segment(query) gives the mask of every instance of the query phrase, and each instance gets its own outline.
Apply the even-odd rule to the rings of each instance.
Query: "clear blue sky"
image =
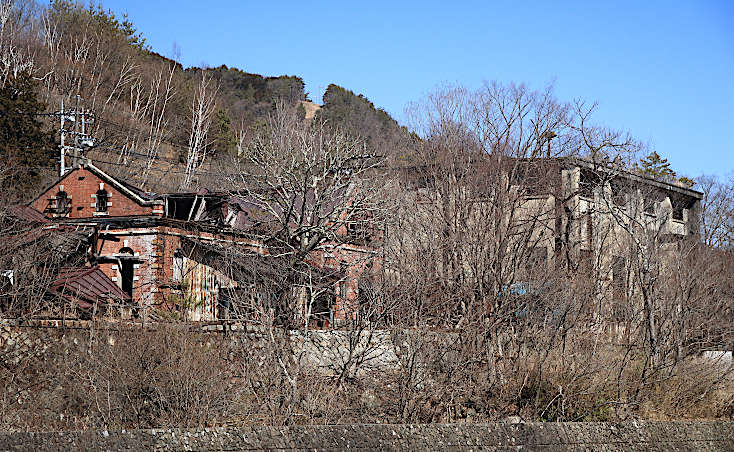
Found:
[[[667,156],[679,173],[693,176],[703,173],[724,175],[734,169],[734,1],[600,2],[518,2],[374,1],[368,2],[210,1],[105,0],[102,5],[118,14],[126,12],[156,52],[171,57],[174,41],[180,47],[183,66],[224,64],[262,75],[300,75],[305,81],[311,98],[319,103],[326,85],[332,82],[364,95],[401,121],[406,103],[417,100],[444,81],[477,88],[485,80],[524,82],[537,89],[554,80],[558,97],[565,101],[580,98],[600,103],[596,121],[614,128],[626,130]]]

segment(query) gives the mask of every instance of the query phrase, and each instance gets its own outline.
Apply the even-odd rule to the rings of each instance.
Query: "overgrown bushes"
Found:
[[[6,363],[0,370],[0,430],[56,430],[145,428],[175,426],[190,427],[255,424],[284,425],[288,424],[487,422],[518,416],[526,420],[557,421],[613,421],[631,418],[664,419],[732,419],[734,400],[731,377],[723,377],[727,369],[695,358],[685,362],[673,377],[653,379],[641,385],[637,356],[626,362],[623,349],[604,345],[595,353],[571,345],[562,356],[556,347],[548,357],[541,373],[532,352],[506,357],[504,366],[490,366],[488,359],[460,347],[455,334],[413,332],[414,337],[406,341],[405,331],[394,331],[396,349],[401,347],[400,362],[388,369],[367,369],[356,378],[344,381],[308,364],[281,332],[236,333],[226,338],[219,335],[194,332],[182,325],[170,325],[151,330],[101,331],[37,331],[51,347],[39,357],[28,357],[16,365]]]

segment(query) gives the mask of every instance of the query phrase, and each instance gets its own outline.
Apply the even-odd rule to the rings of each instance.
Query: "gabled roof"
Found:
[[[139,204],[145,206],[149,206],[155,204],[161,204],[162,201],[157,200],[151,195],[143,190],[128,183],[120,180],[108,174],[96,166],[88,160],[84,160],[80,166],[73,168],[39,193],[35,198],[28,203],[29,205],[34,202],[50,189],[63,181],[79,169],[83,168],[88,170],[107,183]]]
[[[95,303],[111,300],[118,301],[125,301],[129,300],[129,295],[120,289],[101,269],[99,265],[91,267],[66,267],[61,269],[57,278],[52,284],[51,289],[59,293],[64,297],[77,303],[82,309],[91,309]]]

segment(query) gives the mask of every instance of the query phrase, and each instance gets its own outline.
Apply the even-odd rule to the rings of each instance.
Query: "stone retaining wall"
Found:
[[[441,450],[466,451],[557,450],[642,451],[729,451],[734,450],[734,422],[630,422],[626,423],[566,423],[415,425],[351,425],[337,426],[252,427],[194,430],[141,430],[125,432],[0,433],[0,450],[23,450],[46,451],[69,450],[190,450],[201,451],[224,450],[393,450],[416,451]]]

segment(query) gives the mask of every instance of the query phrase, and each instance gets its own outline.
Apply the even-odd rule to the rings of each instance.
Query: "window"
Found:
[[[309,286],[307,289],[308,299],[311,317],[309,323],[311,327],[320,328],[328,328],[333,321],[333,313],[332,309],[335,304],[335,294],[333,290],[325,289],[315,289]]]
[[[672,218],[673,220],[684,221],[684,207],[681,203],[675,202],[673,202],[672,211]]]
[[[132,249],[124,246],[118,253],[118,269],[120,277],[120,283],[122,290],[128,294],[132,299],[134,295],[134,253]]]
[[[101,213],[107,212],[108,208],[108,202],[109,196],[106,190],[101,189],[96,192],[96,212]]]
[[[66,191],[60,190],[56,195],[56,204],[55,213],[60,215],[64,215],[70,211],[70,205],[68,197]]]
[[[517,186],[525,196],[532,197],[547,194],[550,190],[550,188],[542,183],[541,176],[538,168],[527,166],[515,168],[510,175],[511,186]]]
[[[579,190],[578,194],[583,197],[589,199],[593,199],[595,189],[600,185],[601,181],[599,176],[592,172],[584,170],[580,171],[579,186]]]
[[[618,207],[625,207],[628,201],[628,195],[631,191],[629,186],[626,181],[615,179],[610,182],[610,184],[612,199],[613,204]]]

